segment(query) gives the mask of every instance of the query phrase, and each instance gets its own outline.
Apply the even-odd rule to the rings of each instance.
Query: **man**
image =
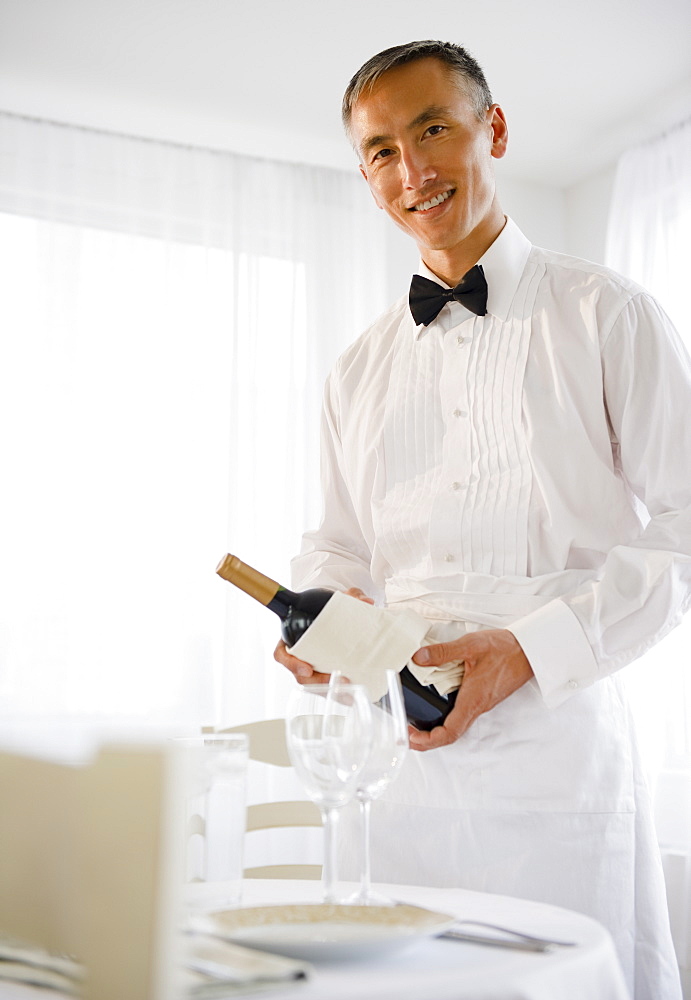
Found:
[[[617,672],[675,626],[691,600],[691,437],[684,414],[691,405],[690,364],[666,316],[642,289],[602,267],[533,247],[500,209],[492,164],[507,151],[507,125],[475,61],[456,45],[422,41],[379,53],[354,76],[344,98],[344,120],[376,204],[416,241],[422,260],[416,293],[397,302],[342,356],[327,382],[323,427],[324,520],[317,531],[307,534],[294,567],[294,586],[328,586],[416,610],[435,623],[436,642],[414,654],[419,671],[462,660],[466,670],[455,706],[442,727],[411,734],[412,761],[373,813],[373,858],[378,879],[466,887],[544,900],[589,913],[610,928],[635,1000],[675,1000],[681,993],[669,932],[661,871],[640,764]],[[279,644],[275,655],[302,682],[323,679]],[[443,294],[430,308],[429,289]]]

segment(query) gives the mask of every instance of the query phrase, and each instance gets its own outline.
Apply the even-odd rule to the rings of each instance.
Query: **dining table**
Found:
[[[631,1000],[610,934],[601,924],[585,915],[544,903],[463,889],[399,885],[376,885],[376,889],[395,905],[410,905],[448,916],[457,930],[483,938],[499,939],[490,944],[439,935],[434,928],[414,933],[394,947],[373,948],[365,929],[361,949],[357,941],[343,954],[320,954],[307,950],[307,977],[284,984],[273,985],[267,996],[280,1000],[486,1000]],[[282,879],[246,879],[240,906],[264,908],[321,902],[322,890],[318,881]],[[67,1000],[67,995],[38,987],[0,982],[1,1000]],[[491,925],[561,943],[546,950],[527,950],[519,943],[525,939],[493,931]],[[227,997],[257,996],[256,988],[232,988]],[[344,899],[358,887],[339,882],[339,893]],[[195,912],[204,920],[205,910],[203,895],[195,900]]]

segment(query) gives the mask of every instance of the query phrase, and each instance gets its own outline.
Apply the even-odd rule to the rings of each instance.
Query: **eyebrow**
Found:
[[[446,106],[436,105],[430,105],[421,111],[407,126],[407,130],[411,130],[437,118],[447,118],[452,116],[451,109]],[[360,148],[362,153],[368,153],[374,148],[383,145],[392,140],[392,135],[378,134],[365,138],[362,143]]]

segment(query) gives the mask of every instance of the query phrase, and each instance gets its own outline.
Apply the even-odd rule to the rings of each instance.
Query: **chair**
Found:
[[[304,800],[285,800],[248,805],[246,831],[250,833],[261,830],[298,828],[303,827],[319,828],[323,825],[318,807],[313,802]],[[247,733],[249,738],[251,760],[284,769],[292,766],[287,750],[285,736],[285,721],[281,719],[270,719],[233,727],[209,730],[220,734],[240,732]],[[321,878],[321,865],[301,864],[280,864],[245,868],[244,875],[249,878],[285,878],[317,880]]]
[[[168,1000],[179,995],[175,933],[178,913],[176,839],[172,834],[177,782],[175,763],[165,747],[124,745],[102,748],[93,761],[77,765],[34,757],[20,751],[0,750],[0,932],[54,952],[74,955],[88,970],[83,994],[89,1000]]]

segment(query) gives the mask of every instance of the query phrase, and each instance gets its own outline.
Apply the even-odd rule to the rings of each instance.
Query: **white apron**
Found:
[[[619,677],[613,675],[578,693],[555,709],[546,708],[534,680],[477,720],[455,744],[425,753],[410,751],[400,776],[372,807],[372,877],[376,881],[446,887],[451,886],[534,899],[576,910],[598,919],[612,934],[634,1000],[681,1000],[678,967],[670,935],[663,874],[632,722]],[[341,829],[342,878],[358,878],[358,813],[348,809]]]

